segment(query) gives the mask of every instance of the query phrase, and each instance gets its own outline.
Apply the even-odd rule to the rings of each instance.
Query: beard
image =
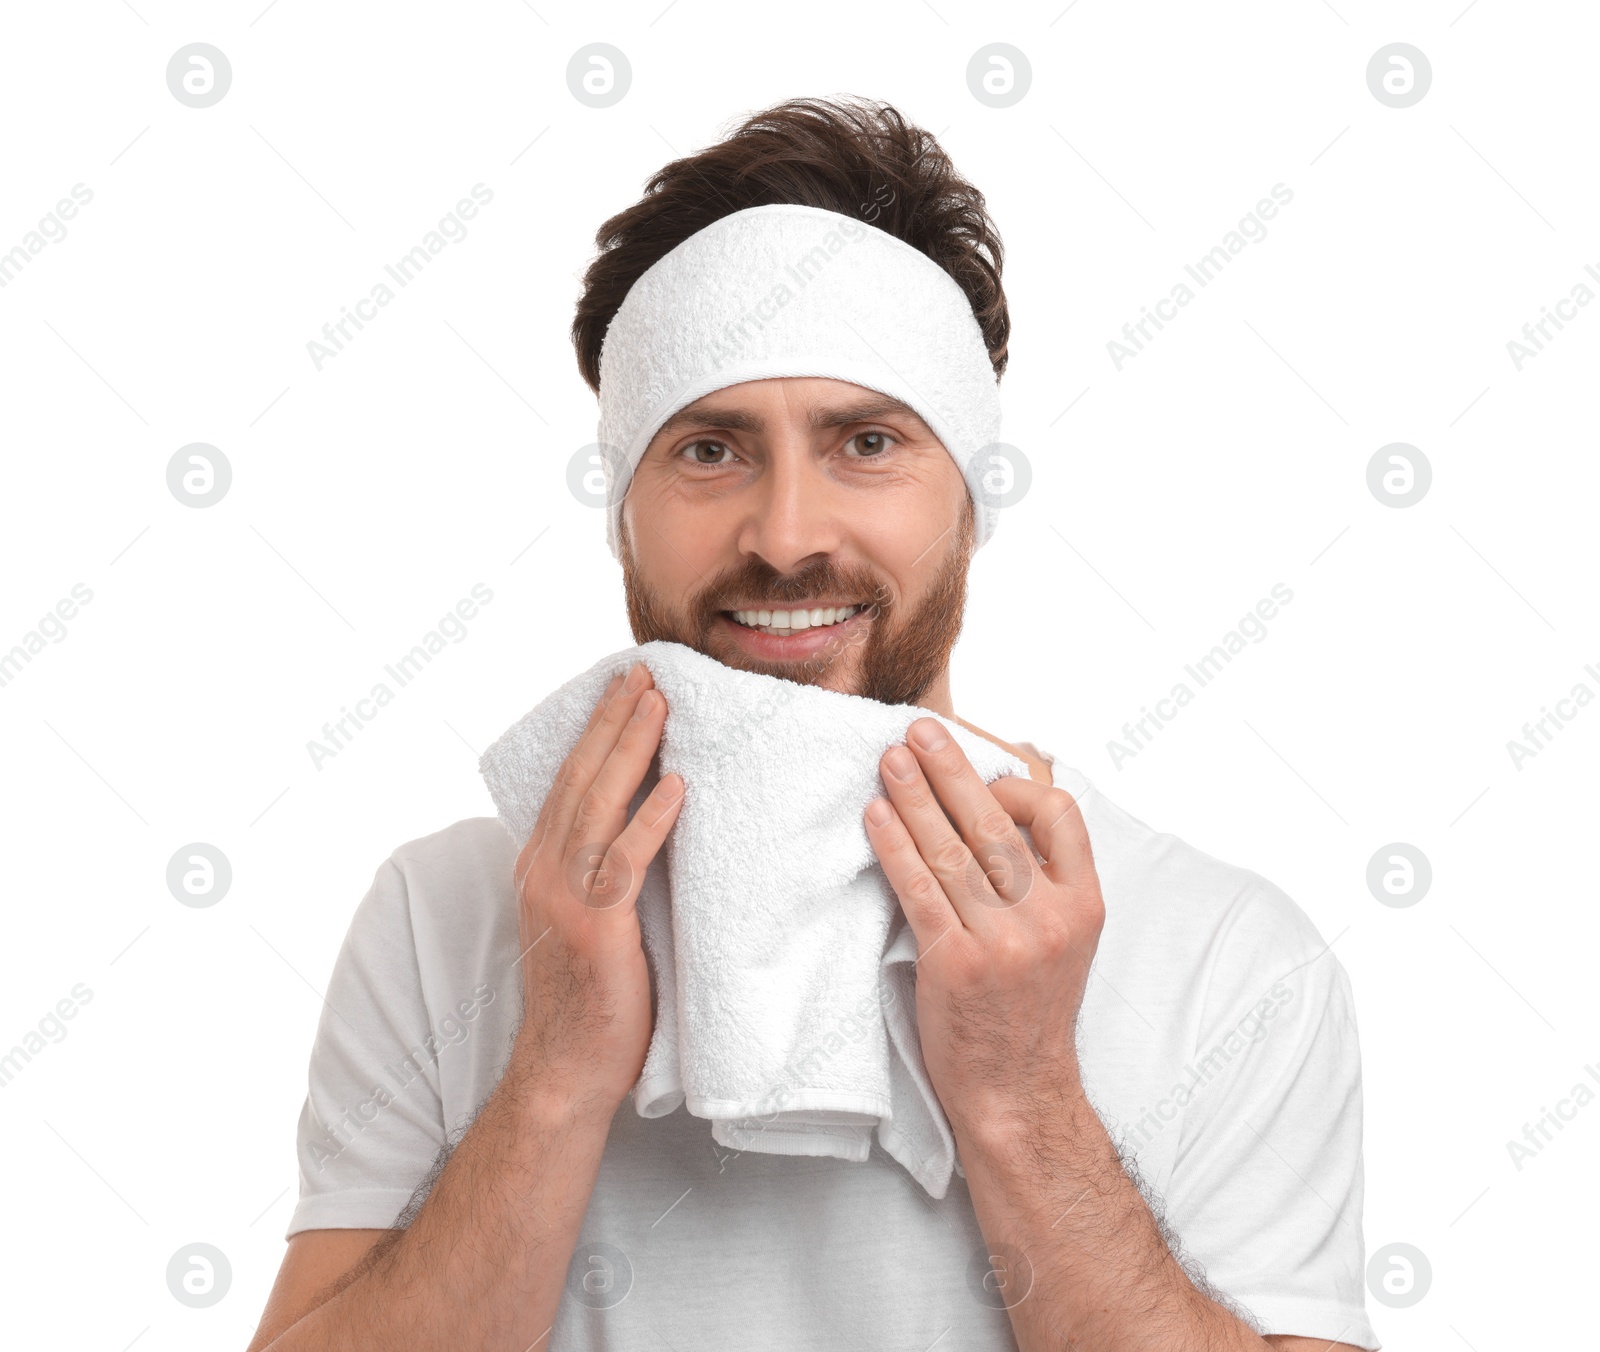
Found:
[[[794,574],[782,575],[758,557],[719,573],[690,598],[683,613],[675,612],[639,573],[624,521],[619,521],[627,613],[636,643],[666,641],[684,644],[730,667],[811,685],[823,685],[858,648],[861,656],[847,692],[888,704],[916,704],[945,670],[962,626],[974,524],[973,505],[968,497],[951,546],[937,562],[927,591],[910,606],[866,565],[841,565],[824,556]],[[869,622],[860,638],[841,638],[819,651],[791,662],[751,659],[718,631],[716,621],[722,612],[736,607],[782,609],[789,603],[819,596],[844,599],[861,606]]]

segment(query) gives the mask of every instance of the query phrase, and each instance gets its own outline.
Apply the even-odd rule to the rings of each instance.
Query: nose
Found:
[[[749,490],[749,507],[738,534],[738,547],[743,555],[760,557],[782,575],[794,574],[815,558],[836,553],[841,547],[843,533],[837,487],[813,458],[808,441],[786,435],[772,445],[763,472]]]

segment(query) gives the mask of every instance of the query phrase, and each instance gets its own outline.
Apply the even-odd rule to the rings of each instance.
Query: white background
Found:
[[[1594,593],[1596,305],[1517,371],[1506,343],[1600,265],[1600,205],[1592,175],[1600,24],[1588,6],[1293,0],[1234,5],[818,3],[778,9],[690,0],[584,8],[548,0],[434,6],[98,2],[6,7],[0,59],[0,251],[19,244],[78,182],[94,199],[0,291],[1,651],[82,583],[94,598],[0,693],[8,890],[0,978],[0,1052],[83,982],[93,999],[0,1093],[0,1153],[7,1162],[5,1342],[107,1349],[245,1346],[276,1268],[295,1189],[293,1137],[322,990],[352,910],[395,845],[491,809],[476,755],[539,697],[630,639],[600,516],[567,493],[568,457],[594,437],[595,409],[566,337],[593,233],[666,159],[704,147],[739,116],[792,95],[852,92],[887,99],[934,132],[987,198],[1004,237],[1013,329],[1004,433],[1031,461],[1034,484],[978,558],[953,687],[962,716],[1065,757],[1139,818],[1278,882],[1309,912],[1354,980],[1366,1071],[1367,1249],[1405,1241],[1431,1260],[1432,1289],[1411,1309],[1370,1308],[1389,1347],[1489,1351],[1590,1338],[1598,1103],[1518,1170],[1506,1145],[1600,1064],[1595,988],[1595,704],[1518,769],[1506,743],[1600,664]],[[494,601],[343,753],[315,769],[305,745],[479,582]],[[1144,750],[1118,769],[1106,745],[1280,581],[1294,602]],[[318,372],[305,347],[479,182],[494,199],[426,272]],[[1105,346],[1280,182],[1294,198],[1221,276],[1119,372]],[[164,882],[168,860],[188,842],[213,843],[232,862],[232,890],[210,909],[179,906]],[[166,1290],[168,1257],[197,1240],[229,1256],[233,1287],[212,1309],[185,1309]],[[234,482],[216,507],[182,506],[165,483],[174,451],[199,440],[225,452]],[[1364,881],[1369,858],[1392,841],[1420,848],[1435,880],[1416,906],[1380,906]],[[193,41],[225,51],[233,84],[214,107],[184,107],[167,89],[167,59]],[[567,60],[593,41],[625,52],[633,85],[615,107],[591,109],[568,92]],[[1365,481],[1374,451],[1399,440],[1427,455],[1433,487],[1413,508],[1380,504]],[[1393,41],[1425,51],[1433,83],[1420,103],[1395,110],[1368,91],[1367,60]],[[1033,69],[1027,96],[999,110],[969,92],[968,59],[994,41],[1019,47]]]

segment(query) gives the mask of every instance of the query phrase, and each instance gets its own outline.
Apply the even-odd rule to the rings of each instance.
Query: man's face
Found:
[[[973,525],[971,502],[959,468],[920,417],[890,397],[838,379],[799,377],[750,381],[710,393],[679,412],[652,439],[631,480],[622,509],[622,550],[629,619],[637,643],[665,640],[683,643],[729,666],[893,703],[915,703],[944,673],[961,625]]]

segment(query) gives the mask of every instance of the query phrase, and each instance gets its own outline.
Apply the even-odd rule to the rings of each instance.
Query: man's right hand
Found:
[[[653,1027],[649,977],[636,906],[647,868],[676,820],[683,798],[683,781],[675,774],[664,775],[629,822],[626,811],[646,774],[665,726],[666,702],[642,662],[613,679],[591,715],[581,739],[562,766],[516,865],[525,1007],[513,1054],[530,1091],[569,1117],[588,1118],[603,1131],[642,1071]]]
[[[526,1009],[504,1075],[448,1159],[408,1228],[305,1230],[294,1235],[250,1352],[342,1352],[403,1346],[425,1352],[469,1346],[512,1352],[539,1345],[553,1329],[575,1245],[600,1167],[611,1120],[642,1069],[653,1027],[648,971],[635,904],[646,870],[677,818],[684,787],[678,775],[665,775],[629,822],[626,812],[646,775],[664,728],[667,704],[641,663],[609,686],[573,752],[565,761],[515,867]]]

